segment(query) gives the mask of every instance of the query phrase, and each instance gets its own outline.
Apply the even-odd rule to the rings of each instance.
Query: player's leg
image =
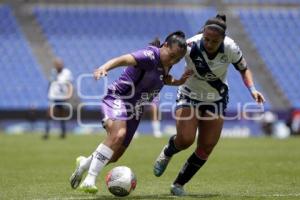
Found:
[[[49,107],[46,112],[46,119],[45,128],[45,132],[43,136],[43,139],[48,139],[49,137],[50,128],[51,114],[51,107]]]
[[[140,120],[133,119],[126,121],[126,135],[121,146],[120,145],[118,149],[114,149],[114,152],[111,158],[107,164],[109,163],[116,162],[123,154],[126,150],[130,143],[135,133],[138,126]],[[74,189],[78,187],[82,178],[83,173],[87,170],[88,170],[91,164],[93,157],[93,153],[92,155],[86,158],[87,157],[79,156],[76,160],[76,165],[77,167],[70,179],[71,183],[71,185]]]
[[[114,151],[114,153],[108,164],[111,163],[117,162],[119,158],[123,155],[127,148],[128,147],[126,147],[122,145],[121,147],[120,145],[120,148]]]
[[[63,119],[59,120],[60,122],[61,135],[60,136],[62,139],[65,138],[66,134],[66,120],[64,119],[67,115],[67,108],[65,106],[61,105],[60,104],[58,108],[57,108],[59,115],[60,119],[61,118]]]
[[[150,107],[151,111],[152,119],[152,123],[151,121],[154,137],[160,138],[161,136],[162,138],[162,133],[160,129],[161,129],[160,122],[158,118],[159,116],[158,104],[158,100],[154,100],[156,101],[152,103]]]
[[[199,122],[199,131],[196,150],[193,153],[188,159],[180,171],[171,188],[171,192],[173,195],[180,196],[185,194],[183,187],[197,172],[205,163],[212,151],[216,144],[218,143],[223,125],[223,118],[219,117],[217,119],[211,120],[203,120]]]
[[[110,160],[112,157],[114,153],[114,151],[118,151],[118,150],[121,146],[124,140],[126,133],[126,121],[116,120],[114,121],[110,119],[108,119],[106,125],[107,136],[103,142],[97,147],[93,154],[92,160],[90,166],[88,170],[88,173],[80,187],[83,191],[91,193],[93,193],[97,192],[97,187],[95,186],[96,180],[97,177],[99,173]]]
[[[66,136],[66,121],[64,120],[60,120],[61,132],[60,138],[64,139]]]
[[[141,119],[137,119],[133,118],[134,119],[127,120],[126,123],[126,134],[122,144],[119,148],[115,150],[113,155],[109,163],[117,162],[118,160],[124,153],[131,142],[135,134],[139,124],[140,120]]]
[[[164,147],[154,163],[154,175],[158,177],[162,175],[166,168],[172,156],[180,151],[185,149],[192,145],[195,139],[198,124],[198,120],[194,111],[195,111],[193,107],[183,107],[176,110],[176,126],[177,134],[171,137],[170,138],[168,144]]]
[[[129,144],[132,138],[133,134],[129,137],[129,141],[127,138],[128,137],[127,130],[133,130],[128,128],[128,122],[131,116],[131,115],[127,110],[125,104],[127,103],[120,100],[111,100],[111,96],[107,96],[107,98],[104,98],[103,103],[101,106],[105,117],[103,120],[103,126],[106,130],[107,136],[102,143],[98,146],[93,154],[89,158],[85,160],[85,166],[89,166],[88,169],[88,173],[80,187],[82,189],[86,192],[97,192],[97,187],[95,186],[96,178],[105,165],[110,161],[116,160],[123,154],[126,149],[123,146],[127,147],[126,144],[130,145]],[[81,171],[80,177],[87,169]],[[72,186],[72,176],[71,179],[71,187],[76,188]],[[115,160],[110,160],[113,158]],[[136,128],[138,124],[137,122]]]
[[[116,120],[114,121],[109,119],[105,124],[105,127],[107,131],[108,135],[102,144],[98,148],[102,145],[104,145],[108,148],[110,148],[112,153],[108,155],[104,155],[105,151],[101,153],[108,158],[105,162],[99,162],[99,159],[92,158],[92,162],[91,162],[87,176],[83,182],[80,187],[87,192],[94,191],[95,187],[94,185],[97,176],[100,171],[104,166],[110,162],[116,162],[123,154],[126,150],[130,143],[139,124],[140,119],[132,118],[134,119],[129,119],[125,121]],[[127,114],[129,117],[130,115],[128,112]],[[102,152],[100,150],[98,152]],[[94,152],[94,156],[95,154],[96,152]]]

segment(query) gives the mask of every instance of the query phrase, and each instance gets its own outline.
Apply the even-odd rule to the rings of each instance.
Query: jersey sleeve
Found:
[[[72,82],[73,81],[73,77],[72,73],[68,68],[66,71],[66,75],[65,80],[68,82]]]
[[[231,46],[230,44],[231,54],[231,63],[234,65],[235,69],[241,71],[246,69],[247,68],[247,64],[244,58],[243,59],[243,55],[242,52],[237,44],[233,41],[232,42]]]
[[[139,50],[131,53],[131,54],[135,59],[137,63],[136,67],[140,68],[147,71],[151,70],[155,64],[155,55],[153,51],[148,49],[142,49],[144,50]]]

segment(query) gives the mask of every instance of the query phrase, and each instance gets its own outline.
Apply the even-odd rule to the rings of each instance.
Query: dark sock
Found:
[[[65,120],[61,120],[60,122],[61,128],[61,138],[65,138],[66,132],[66,127]]]
[[[45,139],[47,139],[49,135],[50,127],[50,120],[48,119],[46,119],[45,133],[43,137]]]
[[[198,157],[194,152],[188,159],[187,161],[182,168],[178,175],[173,184],[178,184],[183,186],[186,183],[194,176],[201,167],[205,164],[206,160],[203,160]]]
[[[175,145],[174,142],[174,138],[175,140],[176,135],[174,135],[170,137],[169,142],[167,147],[164,151],[164,154],[169,157],[173,157],[172,156],[182,150],[178,150]]]

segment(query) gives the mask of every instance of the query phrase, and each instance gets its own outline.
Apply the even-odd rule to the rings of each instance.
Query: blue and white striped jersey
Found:
[[[211,102],[216,101],[221,99],[220,90],[221,85],[228,85],[227,80],[227,72],[229,64],[233,64],[237,70],[245,70],[247,67],[246,61],[244,59],[241,51],[238,45],[230,38],[226,36],[218,51],[219,51],[215,58],[211,60],[208,58],[206,52],[205,52],[202,38],[203,34],[199,34],[187,40],[188,46],[187,53],[185,57],[186,67],[193,70],[194,74],[186,82],[186,83],[180,86],[178,92],[182,94],[186,95],[193,99],[201,101]],[[219,84],[210,84],[213,82],[219,82]]]

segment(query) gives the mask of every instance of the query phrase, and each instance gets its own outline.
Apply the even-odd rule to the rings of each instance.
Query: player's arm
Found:
[[[71,82],[67,82],[68,91],[67,98],[68,99],[70,99],[72,97],[73,93],[73,86]]]
[[[245,68],[247,69],[241,70],[239,71],[243,80],[244,83],[246,87],[247,87],[253,98],[257,103],[261,103],[265,102],[265,98],[264,97],[260,92],[256,90],[253,79],[252,73],[249,68]]]
[[[56,73],[54,69],[51,69],[50,76],[49,77],[47,91],[49,92],[52,82],[54,82],[56,78],[54,77],[56,77]]]
[[[252,74],[250,70],[247,66],[247,63],[243,56],[241,51],[237,44],[233,43],[231,45],[232,55],[231,53],[232,61],[233,66],[234,64],[235,69],[239,71],[246,87],[247,87],[253,98],[257,103],[262,103],[265,101],[264,97],[261,93],[256,90],[253,79]]]
[[[126,54],[112,59],[108,61],[104,64],[98,68],[94,71],[94,78],[97,80],[102,77],[107,75],[108,71],[109,71],[115,68],[123,66],[133,66],[137,65],[137,63],[135,59],[132,55],[128,54]]]
[[[191,69],[186,69],[184,73],[182,74],[181,78],[177,80],[178,79],[176,79],[171,75],[167,75],[165,78],[164,76],[164,81],[165,85],[178,86],[184,84],[189,77],[193,74],[193,70]]]

